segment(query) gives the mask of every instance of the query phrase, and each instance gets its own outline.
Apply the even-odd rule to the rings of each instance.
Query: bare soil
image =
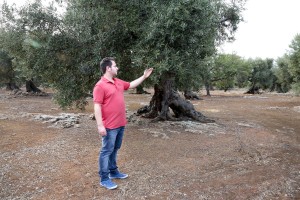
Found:
[[[131,117],[126,129],[123,145],[119,153],[119,168],[124,172],[129,174],[129,178],[124,180],[117,180],[118,188],[112,191],[107,190],[99,186],[98,167],[98,155],[101,145],[101,141],[96,129],[96,122],[88,117],[94,112],[91,98],[85,112],[73,110],[62,111],[52,100],[50,96],[32,96],[12,95],[0,89],[0,181],[1,185],[0,194],[0,199],[73,199],[77,200],[94,199],[237,199],[249,199],[253,200],[268,199],[300,199],[300,97],[278,94],[245,95],[242,91],[230,91],[225,93],[221,91],[211,91],[212,97],[200,96],[204,100],[192,101],[196,109],[208,117],[216,120],[216,123],[204,124],[193,122],[167,122],[151,123],[147,120],[136,117],[132,115],[138,108],[149,103],[151,95],[135,95],[130,91],[125,94],[127,106],[127,114]],[[79,115],[79,125],[68,128],[56,127],[48,122],[36,120],[34,116],[42,114],[55,116],[63,113],[74,113]]]

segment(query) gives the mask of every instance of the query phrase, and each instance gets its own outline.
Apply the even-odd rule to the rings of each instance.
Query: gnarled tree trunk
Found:
[[[26,83],[26,91],[29,92],[39,93],[42,91],[40,89],[36,87],[32,80],[27,80]]]
[[[179,94],[174,88],[174,77],[171,75],[166,75],[159,85],[155,85],[154,90],[154,95],[153,95],[149,105],[143,107],[138,110],[138,115],[143,115],[143,117],[155,119],[152,121],[176,120],[192,120],[201,122],[206,123],[210,123],[215,121],[210,119],[209,119],[199,112],[195,110],[193,105],[188,101],[182,98]],[[174,115],[171,114],[170,109],[173,111]]]
[[[247,94],[260,94],[259,90],[261,89],[257,86],[254,86],[254,85],[246,92],[244,93]]]
[[[19,87],[13,82],[8,82],[10,83],[5,83],[6,87],[6,90],[19,90]]]

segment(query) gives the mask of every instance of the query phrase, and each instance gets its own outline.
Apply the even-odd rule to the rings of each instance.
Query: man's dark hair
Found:
[[[106,70],[106,68],[107,66],[112,67],[112,61],[115,61],[115,58],[113,57],[105,57],[107,58],[103,58],[100,63],[100,69],[103,74],[105,74]]]

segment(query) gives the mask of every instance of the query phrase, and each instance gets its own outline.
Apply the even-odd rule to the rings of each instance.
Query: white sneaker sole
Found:
[[[129,175],[122,177],[111,177],[109,176],[110,179],[126,179],[128,176]]]
[[[103,186],[100,182],[100,186],[101,186],[109,190],[112,190],[117,188],[118,186],[117,185],[113,187],[111,187],[109,188],[104,185]]]

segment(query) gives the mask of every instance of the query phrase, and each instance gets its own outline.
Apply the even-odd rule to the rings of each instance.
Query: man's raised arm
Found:
[[[130,83],[130,87],[128,88],[132,89],[135,88],[139,85],[147,78],[150,76],[153,70],[153,68],[149,68],[145,70],[143,76],[142,76],[135,80],[131,82]]]

